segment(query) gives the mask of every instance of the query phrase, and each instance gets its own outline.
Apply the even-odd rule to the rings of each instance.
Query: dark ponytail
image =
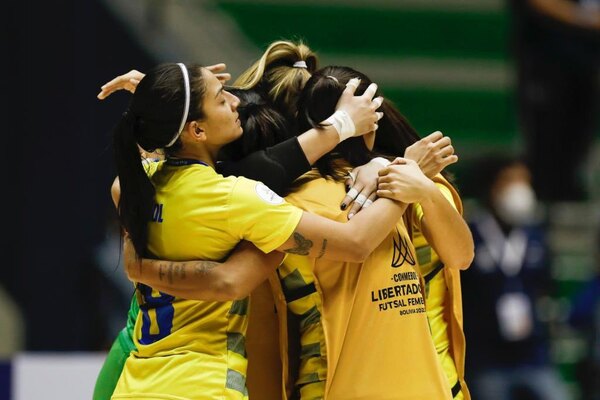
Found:
[[[162,64],[149,71],[139,84],[132,98],[129,108],[122,116],[113,131],[113,146],[116,165],[120,186],[120,197],[118,207],[119,218],[122,226],[131,238],[137,253],[142,256],[147,255],[147,224],[151,221],[155,198],[155,189],[143,165],[139,147],[149,152],[165,147],[175,136],[178,132],[184,112],[186,94],[183,71],[178,64]],[[204,95],[205,86],[202,77],[202,71],[199,65],[185,67],[189,75],[190,87],[190,106],[186,122],[202,118],[201,102]],[[181,141],[179,138],[174,144],[165,150],[165,154],[175,154],[181,147]]]
[[[139,124],[139,119],[130,111],[126,111],[114,130],[113,135],[113,142],[116,165],[121,191],[118,207],[119,218],[124,230],[128,232],[133,241],[137,254],[146,255],[147,232],[146,225],[152,216],[152,212],[154,204],[155,189],[144,169],[135,135],[136,130]]]

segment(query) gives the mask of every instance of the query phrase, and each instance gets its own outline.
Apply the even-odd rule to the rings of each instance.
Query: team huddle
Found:
[[[124,234],[126,272],[136,288],[126,325],[114,343],[96,383],[94,399],[343,399],[471,399],[464,378],[465,341],[462,326],[460,271],[471,265],[474,240],[462,216],[462,201],[444,168],[458,161],[449,138],[437,131],[421,139],[398,109],[380,95],[378,87],[364,74],[346,66],[317,67],[317,56],[303,43],[280,41],[272,43],[261,57],[230,86],[223,86],[230,78],[222,64],[205,67],[193,64],[161,64],[144,74],[134,70],[102,86],[101,99],[122,88],[134,93],[113,134],[117,175],[111,191]]]

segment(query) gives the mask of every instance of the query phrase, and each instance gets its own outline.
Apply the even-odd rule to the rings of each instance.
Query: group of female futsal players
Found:
[[[317,69],[317,57],[304,45],[280,40],[272,44],[261,58],[236,80],[232,88],[224,88],[222,65],[203,68],[197,65],[163,64],[144,74],[133,70],[104,86],[100,98],[124,87],[135,94],[113,133],[118,177],[113,186],[113,196],[126,237],[126,271],[137,287],[127,327],[117,338],[98,379],[94,399],[104,399],[258,399],[470,399],[464,380],[464,337],[462,329],[459,270],[470,266],[474,245],[463,218],[460,198],[441,170],[458,160],[448,138],[438,132],[421,139],[392,103],[376,95],[377,88],[367,76],[346,66]],[[140,158],[140,147],[145,153],[161,149],[165,159],[150,162]]]

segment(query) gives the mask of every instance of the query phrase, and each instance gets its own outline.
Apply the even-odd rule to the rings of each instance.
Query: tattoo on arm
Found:
[[[158,271],[160,281],[163,281],[163,279],[167,274],[167,264],[163,263],[159,263],[159,273]]]
[[[300,255],[304,256],[308,255],[313,245],[313,243],[311,240],[307,239],[298,232],[294,232],[293,236],[296,243],[295,247],[285,250],[283,252]]]
[[[209,271],[220,265],[219,263],[211,261],[199,261],[194,263],[193,267],[195,276],[196,275],[204,275],[208,274]]]
[[[322,246],[320,251],[317,257],[317,259],[319,259],[323,257],[326,251],[327,241],[327,239],[323,239]]]
[[[159,280],[163,282],[163,278],[166,278],[171,285],[174,278],[178,278],[181,280],[186,280],[186,265],[184,264],[172,262],[159,262]]]
[[[219,263],[211,261],[174,262],[167,261],[163,262],[158,262],[158,269],[159,267],[158,275],[161,282],[165,280],[170,284],[173,284],[174,279],[185,280],[186,278],[186,271],[187,267],[191,267],[195,275],[205,275],[214,268],[220,265]]]

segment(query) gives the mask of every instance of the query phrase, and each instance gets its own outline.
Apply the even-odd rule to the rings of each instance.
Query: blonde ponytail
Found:
[[[260,86],[268,96],[270,101],[279,109],[291,116],[295,116],[297,108],[296,102],[305,84],[317,68],[317,55],[307,46],[301,42],[296,43],[291,41],[276,41],[269,46],[260,59],[244,72],[240,76],[233,85],[241,89],[251,89]],[[300,61],[304,61],[307,67],[293,65]]]

